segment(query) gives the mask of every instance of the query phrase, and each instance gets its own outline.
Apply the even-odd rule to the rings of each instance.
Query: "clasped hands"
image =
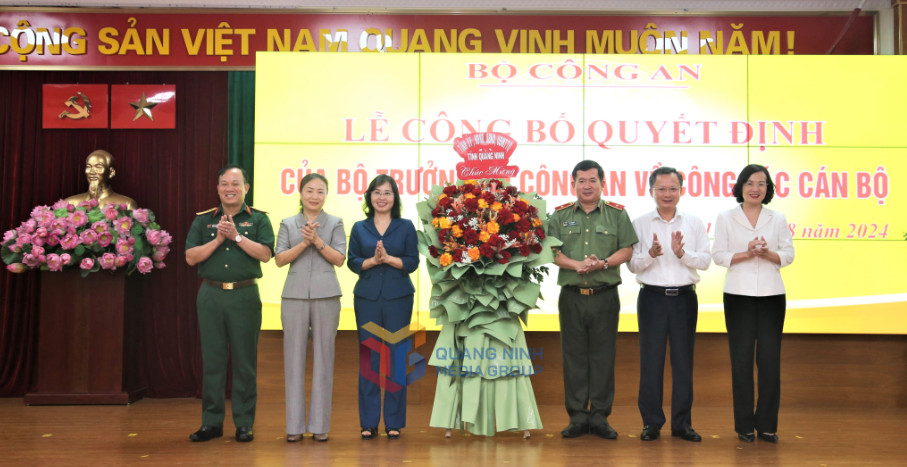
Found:
[[[767,246],[767,243],[764,237],[756,237],[748,243],[747,252],[749,257],[766,257],[770,252]]]
[[[373,258],[373,259],[376,264],[380,264],[387,263],[390,257],[387,253],[383,245],[383,241],[378,240]]]
[[[681,231],[676,231],[671,234],[671,248],[677,258],[681,258],[685,253],[683,248],[685,244],[683,241],[683,237]],[[657,234],[653,233],[653,242],[648,252],[653,259],[663,254],[663,250],[661,244],[657,238]]]
[[[303,237],[303,242],[307,248],[310,245],[315,245],[317,249],[323,242],[317,234],[317,229],[321,224],[318,222],[307,221],[299,230],[300,233]]]
[[[221,239],[228,239],[232,240],[239,235],[234,222],[233,223],[232,215],[223,215],[217,225],[218,236],[221,236]]]
[[[599,259],[596,255],[593,254],[583,260],[577,268],[576,272],[581,275],[590,273],[597,270],[604,268],[604,262]]]

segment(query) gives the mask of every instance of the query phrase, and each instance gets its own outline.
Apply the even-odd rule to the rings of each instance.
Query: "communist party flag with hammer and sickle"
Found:
[[[43,98],[42,129],[91,129],[108,127],[108,84],[43,84]]]

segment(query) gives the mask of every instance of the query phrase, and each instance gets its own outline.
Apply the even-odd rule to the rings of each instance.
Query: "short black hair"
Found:
[[[586,171],[594,168],[597,169],[598,176],[600,180],[603,180],[604,174],[603,168],[599,164],[593,160],[589,159],[586,159],[579,162],[574,168],[572,172],[572,178],[575,182],[577,173],[580,171]]]
[[[391,209],[391,218],[401,218],[401,202],[398,187],[396,182],[393,178],[386,174],[379,174],[371,181],[365,193],[364,198],[363,210],[368,218],[373,218],[375,214],[374,208],[371,202],[371,196],[378,186],[389,183],[392,189],[394,196],[394,203]]]
[[[657,176],[662,175],[676,174],[682,188],[684,180],[684,178],[682,174],[672,167],[663,166],[656,169],[650,174],[649,179],[649,183],[650,189],[652,189],[656,180]]]
[[[766,178],[766,194],[761,204],[769,204],[773,198],[775,190],[774,184],[768,170],[764,166],[757,164],[750,164],[743,168],[738,177],[733,188],[732,192],[738,203],[743,203],[744,201],[742,190],[744,185],[754,173],[761,172],[765,174]]]
[[[220,177],[224,175],[226,171],[234,169],[239,169],[242,175],[244,184],[250,184],[249,179],[246,170],[242,167],[236,164],[227,164],[219,171],[217,177],[219,182]]]
[[[301,180],[299,184],[299,192],[301,193],[303,188],[310,182],[315,179],[320,180],[324,183],[326,188],[330,187],[328,181],[325,176],[315,172],[313,172],[304,176]]]

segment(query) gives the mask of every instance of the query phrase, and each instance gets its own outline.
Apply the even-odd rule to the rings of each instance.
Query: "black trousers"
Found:
[[[614,396],[614,372],[620,305],[616,288],[589,297],[563,287],[559,297],[559,315],[565,391],[565,404],[571,423],[588,423],[596,426],[604,424],[611,413]]]
[[[772,433],[777,431],[780,396],[780,363],[781,341],[786,308],[786,294],[761,297],[744,296],[724,293],[725,318],[728,336],[731,362],[735,431],[739,433],[765,432]],[[753,370],[754,356],[758,374],[758,400],[754,408],[754,381]]]
[[[640,377],[638,403],[643,425],[654,425],[660,428],[666,421],[663,405],[663,382],[666,348],[668,341],[670,346],[672,377],[671,426],[672,430],[691,428],[691,409],[693,401],[693,376],[694,346],[698,312],[698,298],[694,290],[674,297],[648,288],[642,288],[639,293],[637,307],[640,354]]]

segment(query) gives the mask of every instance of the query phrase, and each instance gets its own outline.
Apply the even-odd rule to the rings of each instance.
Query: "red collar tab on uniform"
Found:
[[[569,202],[554,208],[555,211],[559,211],[566,208],[573,206],[577,203],[574,202]]]
[[[619,210],[624,210],[624,205],[619,204],[612,201],[605,201],[606,205],[616,209]]]

